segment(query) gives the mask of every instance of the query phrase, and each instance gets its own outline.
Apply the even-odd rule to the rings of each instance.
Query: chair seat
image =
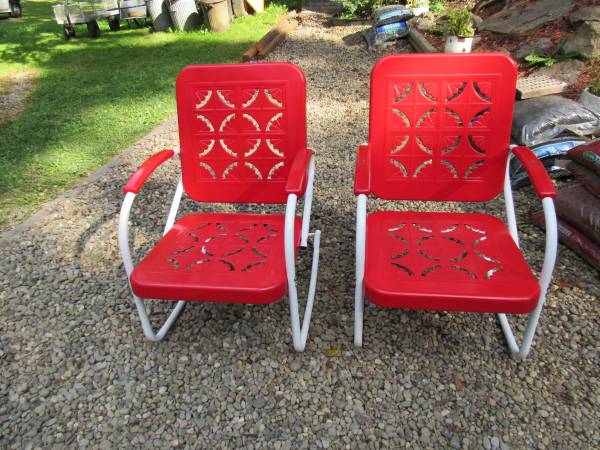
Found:
[[[287,281],[284,252],[284,215],[242,214],[192,214],[181,219],[172,228],[134,269],[130,279],[133,292],[139,297],[170,300],[209,301],[239,303],[270,303],[281,299],[287,291]],[[297,249],[300,241],[301,219],[297,217],[295,225],[295,240]]]
[[[492,216],[481,214],[451,213],[378,212],[368,215],[367,222],[365,274],[365,294],[368,300],[382,307],[436,310],[505,313],[527,313],[534,309],[540,294],[539,285],[503,222]]]

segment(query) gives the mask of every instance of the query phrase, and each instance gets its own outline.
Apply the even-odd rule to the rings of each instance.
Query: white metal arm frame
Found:
[[[552,275],[557,255],[557,223],[554,205],[552,198],[548,197],[542,199],[545,220],[546,234],[544,263],[539,277],[540,295],[535,309],[530,313],[522,344],[519,348],[506,314],[498,314],[499,321],[512,354],[522,359],[526,358],[530,350]],[[362,346],[363,336],[364,292],[365,251],[366,239],[367,196],[361,193],[357,200],[356,247],[356,274],[354,342],[356,346]],[[517,246],[519,246],[519,238],[509,172],[510,157],[507,163],[504,184],[504,194],[506,213],[509,231]]]
[[[314,160],[312,156],[309,162],[307,186],[304,198],[304,204],[301,237],[301,247],[307,247],[308,236],[314,236],[312,265],[308,296],[302,327],[300,325],[298,299],[295,278],[295,217],[297,198],[295,194],[288,195],[285,220],[285,232],[284,237],[286,270],[288,281],[292,332],[294,348],[298,351],[303,351],[307,340],[309,326],[315,297],[320,243],[320,229],[309,234],[310,217],[312,202],[314,175]],[[136,194],[129,191],[125,196],[120,212],[119,223],[119,246],[128,280],[134,267],[129,246],[129,219],[131,210]],[[163,339],[187,302],[179,300],[158,332],[154,331],[149,319],[143,300],[132,293],[144,334],[151,341],[159,341]],[[175,222],[183,190],[182,180],[180,175],[177,185],[165,226],[163,236],[169,231]],[[174,149],[175,155],[179,154],[179,149]]]

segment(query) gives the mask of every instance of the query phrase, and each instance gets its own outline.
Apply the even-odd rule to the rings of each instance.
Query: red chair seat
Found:
[[[242,214],[191,214],[178,221],[173,227],[135,268],[130,278],[133,291],[138,297],[172,300],[206,301],[244,303],[270,303],[281,299],[287,291],[287,281],[284,257],[284,215]],[[296,248],[300,241],[301,219],[296,217],[295,232]]]
[[[528,313],[534,309],[540,294],[539,285],[503,222],[492,216],[481,214],[449,213],[385,212],[376,212],[367,217],[365,276],[365,297],[381,307],[499,313]]]

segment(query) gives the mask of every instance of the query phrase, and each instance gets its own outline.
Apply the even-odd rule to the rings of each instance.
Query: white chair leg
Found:
[[[356,278],[355,292],[354,342],[355,346],[362,346],[363,338],[364,293],[365,248],[366,242],[366,217],[367,207],[366,209],[367,196],[363,194],[358,196],[357,203],[356,242],[356,269],[355,280]]]
[[[318,269],[320,242],[320,230],[316,230],[314,234],[313,249],[313,254],[309,287],[308,296],[302,323],[300,327],[300,320],[297,290],[295,280],[295,274],[288,279],[291,323],[293,343],[294,349],[299,352],[304,351],[307,340],[315,297]]]
[[[185,301],[178,301],[176,305],[159,331],[155,333],[150,322],[142,299],[134,295],[133,295],[135,303],[142,326],[143,331],[146,338],[153,342],[160,341],[163,339],[179,315],[186,303]]]

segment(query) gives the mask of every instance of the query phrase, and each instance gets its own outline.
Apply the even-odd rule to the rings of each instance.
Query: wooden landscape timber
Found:
[[[254,58],[261,59],[265,58],[293,31],[299,26],[300,20],[295,11],[283,16],[257,43],[256,43],[242,55],[242,61],[247,62],[253,60]]]

